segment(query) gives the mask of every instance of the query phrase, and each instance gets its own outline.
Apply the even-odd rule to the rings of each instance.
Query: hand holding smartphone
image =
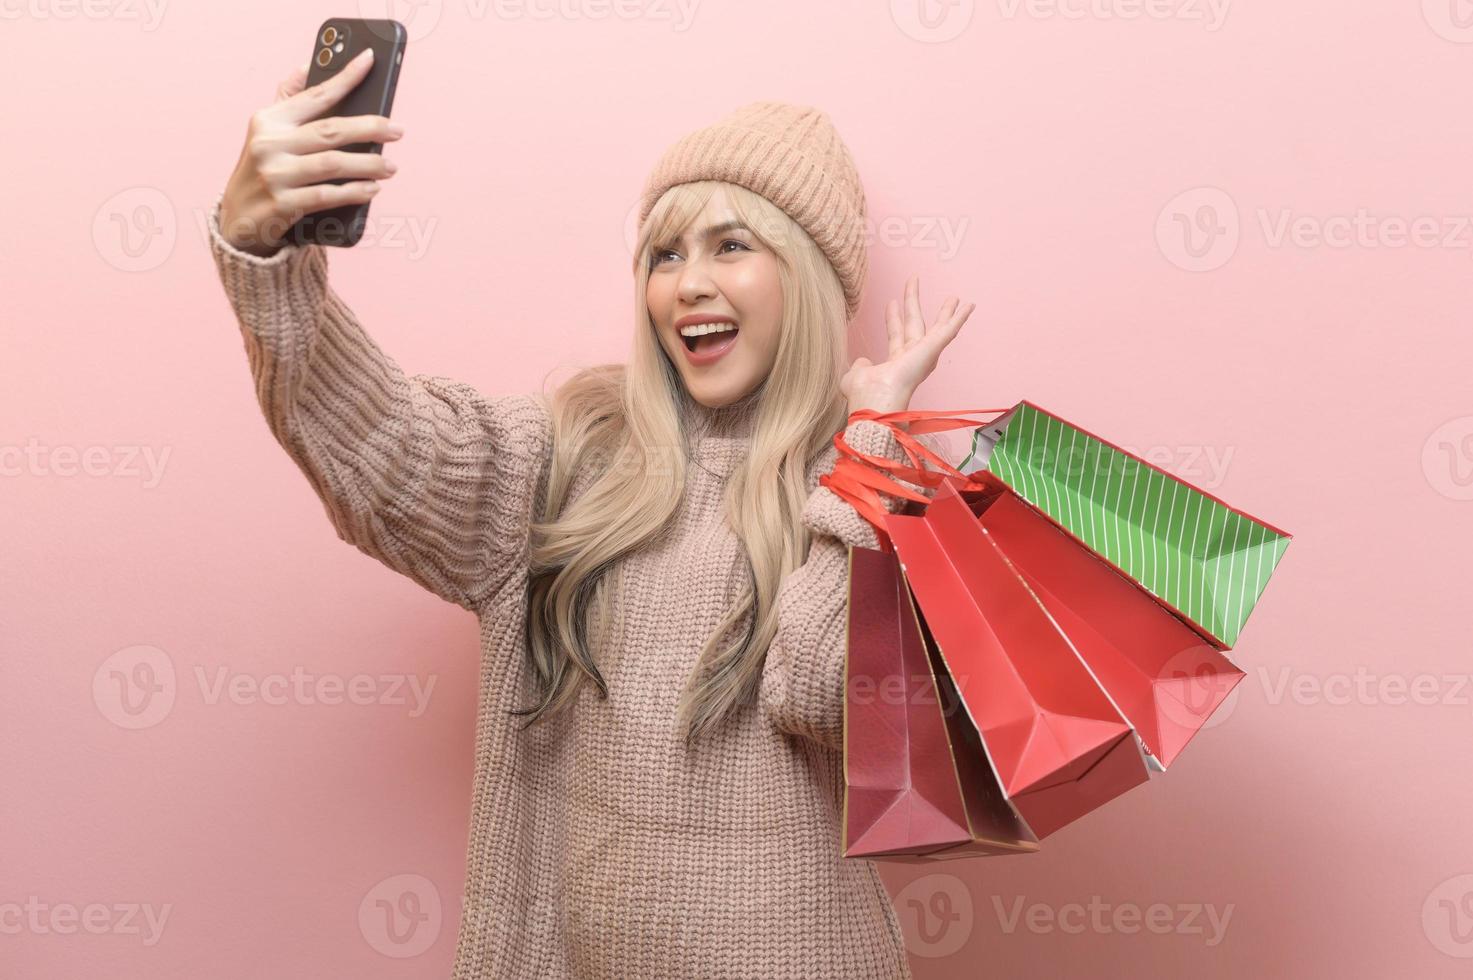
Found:
[[[403,133],[389,118],[408,34],[397,21],[333,18],[323,23],[316,35],[309,69],[296,72],[281,84],[276,101],[252,114],[245,146],[223,194],[220,215],[221,234],[234,246],[257,255],[269,255],[286,245],[317,244],[349,248],[362,238],[372,197],[396,168],[382,156],[382,147]]]

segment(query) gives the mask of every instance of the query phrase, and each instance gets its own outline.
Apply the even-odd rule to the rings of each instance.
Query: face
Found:
[[[782,295],[777,258],[750,231],[738,225],[723,190],[719,189],[676,241],[655,242],[646,300],[660,343],[680,374],[690,395],[701,404],[715,409],[737,401],[754,390],[767,377],[775,361],[782,310]],[[717,320],[716,329],[700,324]],[[687,339],[682,333],[706,333]]]

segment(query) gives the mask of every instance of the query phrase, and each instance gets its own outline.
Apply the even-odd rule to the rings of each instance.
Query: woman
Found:
[[[857,308],[866,267],[863,193],[849,153],[821,111],[757,102],[673,145],[646,185],[635,264],[636,327],[630,363],[585,370],[553,394],[488,397],[462,382],[402,373],[327,284],[327,251],[270,236],[299,213],[368,200],[393,167],[378,155],[335,152],[333,146],[398,138],[382,116],[314,122],[364,75],[366,61],[307,91],[300,70],[253,119],[244,152],[210,218],[211,243],[222,281],[240,324],[262,409],[273,431],[319,494],[340,537],[480,618],[483,655],[470,838],[455,978],[909,977],[900,928],[873,863],[839,856],[847,548],[877,545],[872,527],[816,480],[833,466],[837,430],[859,451],[906,460],[891,432],[874,421],[844,422],[853,409],[901,410],[971,311],[950,300],[929,330],[921,319],[916,282],[887,311],[889,359],[845,366],[845,325]],[[716,320],[736,328],[691,329],[691,322]]]

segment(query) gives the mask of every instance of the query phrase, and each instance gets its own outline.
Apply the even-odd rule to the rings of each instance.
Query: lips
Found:
[[[714,339],[706,342],[698,349],[694,349],[688,344],[684,345],[687,361],[694,366],[706,366],[714,363],[735,347],[740,332],[735,330],[721,333]]]
[[[726,315],[712,314],[688,314],[676,320],[674,325],[677,330],[689,326],[710,323],[736,323],[735,319]]]
[[[687,336],[683,334],[679,334],[681,340],[688,350],[695,350],[702,346],[707,346],[734,337],[739,331],[734,324],[727,328],[712,330],[693,336]]]
[[[674,324],[675,335],[684,348],[688,362],[696,367],[713,363],[730,350],[734,345],[739,332],[737,320],[724,314],[712,313],[691,313],[678,318]],[[709,329],[702,333],[689,337],[685,336],[684,331],[716,324],[720,329]]]

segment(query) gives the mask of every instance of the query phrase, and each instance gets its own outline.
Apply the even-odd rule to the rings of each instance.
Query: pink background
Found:
[[[627,355],[632,213],[644,176],[670,141],[747,101],[779,98],[829,111],[860,165],[877,231],[855,353],[877,353],[882,305],[917,271],[928,312],[953,292],[980,305],[915,406],[971,409],[1030,399],[1150,458],[1296,537],[1233,655],[1249,677],[1172,770],[1052,838],[1037,856],[885,869],[919,977],[1465,977],[1473,955],[1468,566],[1473,497],[1473,402],[1469,366],[1473,29],[1465,0],[1372,4],[1105,0],[794,3],[487,3],[395,5],[412,34],[394,115],[408,128],[364,246],[331,254],[334,285],[406,370],[452,375],[494,392],[535,389],[546,372]],[[255,403],[242,345],[202,237],[203,214],[234,166],[249,115],[308,54],[311,33],[326,14],[382,16],[372,4],[69,3],[6,4],[4,331],[0,402],[4,561],[0,561],[0,970],[7,978],[428,977],[448,976],[460,908],[477,674],[476,621],[336,541],[321,505],[268,432]],[[251,693],[293,670],[342,684],[366,674],[368,704]],[[375,902],[410,891],[433,913],[402,943],[388,937]],[[393,683],[434,684],[421,711]],[[121,676],[161,688],[118,699]]]

